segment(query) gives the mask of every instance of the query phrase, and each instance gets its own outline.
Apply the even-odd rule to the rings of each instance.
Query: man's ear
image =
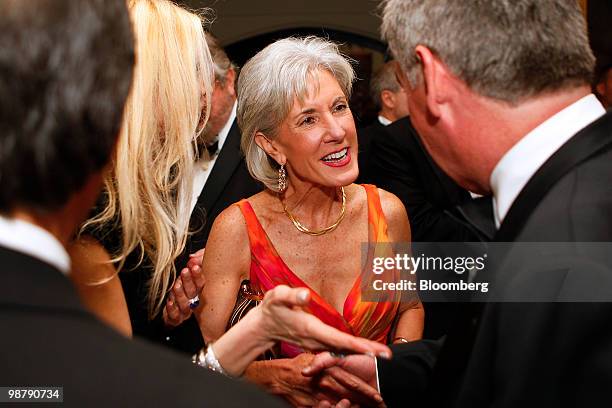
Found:
[[[395,100],[395,95],[389,90],[383,90],[380,95],[380,97],[381,101],[385,108],[392,110],[395,106],[396,105]]]
[[[236,77],[236,73],[235,69],[230,67],[226,73],[225,82],[227,89],[228,93],[234,97],[236,96],[235,83]]]
[[[606,91],[606,88],[603,80],[596,85],[595,89],[598,94],[603,97],[607,95],[605,95]]]
[[[280,165],[285,164],[286,162],[286,157],[278,147],[276,146],[277,144],[266,137],[263,133],[258,131],[255,135],[255,142],[259,147],[265,151],[267,155],[271,157]]]
[[[442,104],[448,101],[451,89],[450,73],[447,67],[425,46],[419,45],[414,49],[420,62],[427,107],[430,113],[435,117],[439,117],[441,113],[440,109]]]

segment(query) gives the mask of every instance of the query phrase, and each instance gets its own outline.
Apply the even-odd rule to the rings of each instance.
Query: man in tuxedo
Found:
[[[386,138],[385,127],[409,114],[407,104],[406,94],[397,81],[395,73],[395,62],[391,61],[384,64],[373,76],[370,83],[370,94],[375,104],[379,110],[377,119],[370,125],[364,128],[359,129],[358,134],[358,140],[359,152],[358,156],[359,174],[357,182],[362,183],[371,183],[371,166],[372,144],[375,140]]]
[[[475,279],[492,282],[492,302],[480,306],[475,303],[470,312],[458,319],[456,330],[449,335],[434,366],[436,346],[426,341],[395,347],[392,361],[377,361],[377,372],[371,359],[350,356],[343,360],[322,354],[317,367],[336,364],[378,385],[389,407],[426,402],[430,406],[484,407],[537,406],[597,406],[609,403],[608,382],[612,368],[612,331],[609,324],[612,313],[612,272],[609,243],[612,239],[612,119],[589,89],[594,62],[580,8],[574,0],[479,1],[477,8],[468,2],[389,0],[384,3],[382,32],[402,67],[402,81],[409,91],[409,104],[412,120],[428,152],[444,171],[465,188],[481,194],[492,193],[497,232],[494,239],[501,243],[517,242],[494,261],[497,266]],[[536,249],[526,258],[518,245],[521,241]],[[544,252],[544,242],[556,242]]]
[[[0,287],[0,321],[3,329],[0,341],[0,384],[4,387],[63,387],[63,403],[69,406],[194,406],[203,404],[213,406],[280,405],[254,388],[190,365],[185,359],[157,347],[124,338],[100,322],[85,310],[66,275],[70,273],[70,261],[65,247],[96,201],[118,135],[124,103],[130,87],[134,56],[130,21],[124,0],[68,0],[42,1],[0,0],[0,72],[0,265],[3,283]]]
[[[192,213],[190,221],[190,230],[194,232],[188,237],[185,249],[175,262],[177,273],[190,274],[185,269],[191,255],[204,248],[215,218],[229,205],[262,191],[263,186],[250,176],[240,148],[241,132],[236,121],[236,96],[235,85],[238,70],[218,43],[217,38],[206,32],[206,40],[213,60],[215,80],[211,101],[210,117],[198,141],[198,159],[193,180]],[[150,322],[147,316],[147,310],[141,296],[128,296],[128,305],[135,335],[144,337],[190,355],[201,349],[204,344],[198,324],[188,307],[181,310],[175,305],[175,319],[169,318],[167,309]],[[145,294],[149,271],[145,267],[135,273],[122,274],[121,278],[126,293]],[[187,285],[178,280],[174,284],[182,283],[183,289],[176,291],[191,299],[197,293],[188,293]],[[198,287],[195,281],[192,288]]]
[[[210,33],[206,33],[206,39],[213,60],[215,75],[215,84],[212,95],[210,117],[199,140],[201,156],[196,165],[196,173],[194,180],[191,228],[196,232],[189,239],[185,253],[186,255],[204,248],[215,218],[228,206],[263,190],[263,185],[252,178],[248,171],[243,155],[240,149],[241,133],[236,120],[236,93],[235,86],[238,68],[232,63],[218,41]]]

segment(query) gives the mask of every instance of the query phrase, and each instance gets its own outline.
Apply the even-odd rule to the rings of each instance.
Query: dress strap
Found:
[[[244,218],[245,219],[249,240],[251,250],[259,243],[265,241],[266,235],[252,207],[247,199],[243,199],[234,204],[239,207]]]
[[[373,242],[389,242],[387,231],[387,222],[382,207],[377,187],[370,184],[364,184],[361,186],[365,189],[367,197],[368,213],[368,220],[370,228],[370,240]]]

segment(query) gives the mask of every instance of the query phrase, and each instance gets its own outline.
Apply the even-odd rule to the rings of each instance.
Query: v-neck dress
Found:
[[[304,287],[311,291],[311,301],[306,309],[325,323],[347,333],[383,343],[387,343],[387,338],[399,310],[400,296],[399,292],[381,291],[376,293],[376,302],[362,301],[362,287],[372,286],[371,281],[382,277],[372,273],[371,264],[372,257],[388,253],[390,246],[387,231],[387,223],[383,213],[377,188],[372,185],[363,185],[367,196],[369,232],[369,239],[367,247],[367,258],[362,271],[357,274],[355,281],[344,303],[342,315],[315,291],[313,290],[288,267],[279,255],[257,217],[252,207],[246,199],[237,203],[245,219],[249,237],[251,257],[250,274],[251,285],[264,293],[279,285],[286,285],[293,288]],[[294,345],[281,343],[281,354],[285,357],[292,357],[304,351]],[[395,280],[397,271],[391,270],[384,273],[393,275],[382,276],[384,280],[391,281]],[[320,273],[333,273],[333,271],[325,270]],[[359,258],[363,254],[355,253]]]

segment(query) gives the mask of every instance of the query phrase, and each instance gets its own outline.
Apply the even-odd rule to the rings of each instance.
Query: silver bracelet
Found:
[[[213,349],[211,344],[206,347],[202,349],[192,357],[192,362],[199,366],[229,377],[231,376],[225,371],[216,357]]]

